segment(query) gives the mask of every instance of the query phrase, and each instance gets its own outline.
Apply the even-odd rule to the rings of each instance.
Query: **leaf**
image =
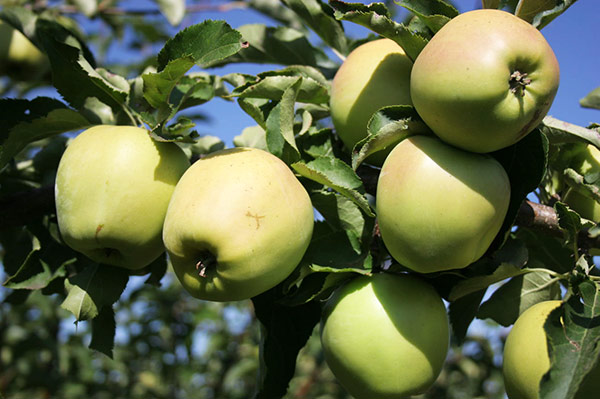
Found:
[[[162,14],[164,15],[171,25],[175,26],[179,24],[182,20],[185,15],[186,7],[185,0],[154,0],[158,5],[160,9]]]
[[[546,171],[548,152],[548,141],[538,128],[534,130],[514,145],[490,154],[500,162],[506,171],[509,178],[511,191],[509,206],[504,222],[498,234],[490,246],[488,252],[492,252],[499,248],[506,239],[511,230],[522,203],[532,191],[534,191],[540,184]]]
[[[214,66],[232,62],[241,63],[269,64],[288,65],[302,65],[322,68],[333,69],[335,65],[322,50],[313,46],[307,38],[305,33],[293,28],[282,26],[270,27],[260,24],[247,24],[237,28],[244,40],[248,42],[248,47],[241,50],[236,54],[225,59],[220,63],[210,65]]]
[[[421,0],[400,0],[395,3],[407,9],[420,18],[431,31],[435,33],[441,29],[446,23],[459,14],[457,10],[452,5],[440,0],[429,0],[425,1]]]
[[[224,21],[217,21],[207,20],[203,22],[189,27],[179,32],[171,39],[167,42],[158,55],[158,72],[162,71],[171,61],[182,58],[191,59],[198,65],[202,67],[207,67],[212,63],[217,62],[236,53],[245,45],[242,41],[240,33],[233,29]]]
[[[599,87],[589,92],[585,97],[580,100],[580,105],[583,107],[587,108],[600,109],[600,87]]]
[[[69,311],[75,316],[77,321],[92,319],[96,317],[103,306],[110,306],[118,300],[128,281],[128,275],[124,269],[107,265],[102,265],[95,263],[91,263],[80,272],[74,276],[65,281],[65,287],[68,293],[61,305],[61,307]]]
[[[316,325],[320,319],[320,306],[317,302],[313,301],[294,307],[283,306],[277,302],[278,296],[273,289],[252,299],[255,314],[261,325],[261,342],[259,356],[260,364],[257,391],[252,398],[259,399],[268,399],[281,398],[286,394],[289,383],[294,374],[296,363],[296,359],[300,350],[306,343]]]
[[[522,269],[512,264],[501,264],[491,275],[479,276],[473,277],[462,281],[455,285],[450,292],[449,301],[453,302],[454,301],[472,293],[488,288],[491,285],[520,274]]]
[[[573,267],[574,262],[573,257],[573,252],[565,247],[562,240],[556,237],[539,233],[537,231],[522,227],[520,227],[515,234],[517,239],[524,242],[528,250],[529,262],[541,265],[546,268],[561,273],[569,272]]]
[[[374,214],[365,195],[364,188],[360,179],[349,165],[338,159],[333,157],[319,157],[309,162],[300,161],[291,165],[294,170],[303,176],[333,189],[345,196],[354,202],[369,216],[374,217]]]
[[[289,164],[298,160],[300,156],[295,140],[294,132],[295,104],[297,96],[303,80],[301,77],[296,77],[294,82],[285,90],[280,101],[270,112],[266,122],[266,141],[269,151]]]
[[[190,147],[193,154],[200,155],[204,155],[221,150],[225,148],[225,144],[220,138],[215,136],[205,135],[197,139]]]
[[[281,1],[297,14],[304,22],[308,26],[328,45],[342,54],[346,54],[348,50],[347,38],[344,32],[342,24],[334,18],[334,13],[330,6],[319,0],[283,0]]]
[[[262,127],[258,126],[253,126],[245,128],[240,135],[234,137],[233,142],[236,147],[245,147],[256,148],[268,151],[267,147],[266,138],[266,133]]]
[[[297,138],[297,144],[301,151],[313,158],[324,157],[330,157],[334,156],[334,134],[331,128],[326,128],[324,129],[309,129],[307,134],[301,135]]]
[[[543,301],[560,299],[561,295],[559,282],[551,277],[550,274],[539,271],[535,271],[522,275],[515,276],[501,286],[492,294],[488,300],[481,304],[477,317],[481,319],[489,318],[501,325],[506,327],[512,325],[524,311],[535,304]]]
[[[519,0],[515,10],[515,15],[516,15],[530,23],[535,27],[541,29],[568,9],[577,0]]]
[[[53,267],[44,261],[44,258],[48,252],[47,248],[33,250],[16,273],[8,278],[3,284],[6,288],[17,289],[38,290],[46,287],[56,279],[65,277],[67,273],[65,265],[74,261],[74,259],[66,259],[61,266],[53,270]]]
[[[124,79],[100,69],[96,70],[85,56],[81,49],[75,46],[77,43],[64,28],[43,20],[39,19],[37,23],[37,30],[42,36],[41,40],[51,63],[53,84],[58,91],[69,104],[78,109],[83,107],[88,97],[95,97],[100,101],[110,106],[115,112],[119,111],[126,102],[129,91],[128,84]],[[64,42],[57,38],[66,37]]]
[[[392,20],[389,12],[384,3],[373,3],[366,5],[359,3],[347,3],[337,0],[330,0],[331,7],[336,8],[335,17],[340,20],[344,20],[356,23],[367,28],[380,35],[395,41],[403,48],[407,55],[413,62],[427,43],[427,39],[413,32],[406,26]]]
[[[548,347],[551,364],[550,370],[542,379],[540,386],[540,398],[548,399],[573,398],[586,374],[595,366],[600,356],[600,325],[598,321],[600,317],[600,292],[597,285],[592,280],[585,280],[577,287],[581,297],[573,295],[566,302],[550,313],[544,325],[548,340]]]
[[[114,311],[111,305],[105,305],[100,310],[99,314],[91,321],[91,341],[89,345],[90,349],[100,352],[112,359],[113,357],[114,340],[116,332],[116,324]]]
[[[280,71],[275,71],[258,75],[258,80],[239,87],[232,92],[232,96],[237,96],[240,98],[260,98],[278,101],[282,98],[284,92],[301,77],[301,83],[298,92],[296,101],[305,103],[322,104],[328,104],[329,98],[328,87],[325,86],[325,78],[321,75],[314,78],[316,70],[311,70],[306,67],[291,67]],[[309,74],[304,72],[308,70]]]
[[[68,108],[59,101],[46,98],[37,98],[31,101],[25,100],[0,99],[0,122],[4,128],[0,135],[0,170],[4,167],[9,161],[30,143],[62,133],[85,128],[90,125],[87,119],[77,112]],[[21,116],[24,122],[17,122]]]
[[[412,106],[390,106],[379,109],[370,119],[367,126],[368,135],[356,144],[352,152],[352,167],[355,171],[361,163],[370,156],[379,152],[393,147],[401,141],[412,135],[423,134],[431,134],[430,130],[422,121]]]
[[[311,192],[311,202],[315,208],[334,229],[344,232],[347,236],[353,249],[357,254],[361,254],[369,245],[373,235],[374,219],[370,217],[366,217],[357,204],[346,197],[336,193],[328,191]]]
[[[600,148],[600,134],[598,131],[591,129],[587,129],[583,127],[565,122],[548,116],[546,116],[540,129],[549,140],[551,144],[556,144],[574,142],[589,142]]]
[[[583,226],[580,216],[575,212],[571,210],[560,202],[554,204],[554,208],[556,211],[558,219],[558,223],[565,236],[567,244],[570,243],[576,243],[578,234],[581,230]]]
[[[449,318],[452,328],[452,333],[454,337],[459,345],[464,341],[469,326],[475,317],[478,311],[480,303],[484,296],[487,289],[482,289],[482,290],[471,293],[449,304]]]
[[[144,84],[144,97],[149,104],[163,113],[170,113],[169,104],[169,100],[172,91],[180,80],[194,65],[194,61],[191,56],[187,56],[170,61],[160,72],[154,73],[147,73],[142,76]]]
[[[82,12],[85,16],[89,18],[93,16],[97,11],[98,7],[98,3],[97,0],[73,0],[74,5],[76,6],[78,10]]]
[[[336,270],[336,272],[321,271],[310,274],[303,278],[299,286],[292,292],[279,302],[287,306],[297,306],[314,300],[325,299],[336,289],[345,282],[358,275],[355,268],[346,270]]]

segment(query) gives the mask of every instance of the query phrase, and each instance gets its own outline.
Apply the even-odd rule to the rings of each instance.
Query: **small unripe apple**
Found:
[[[414,106],[427,125],[444,141],[469,151],[483,153],[495,151],[514,144],[533,130],[542,120],[549,110],[558,89],[559,79],[559,65],[551,47],[540,32],[529,23],[505,11],[489,9],[471,11],[458,15],[441,28],[419,54],[412,69],[410,90]]]
[[[437,138],[428,136],[413,136],[400,142],[390,153],[383,166],[378,181],[376,204],[377,215],[381,236],[390,254],[401,264],[419,273],[427,273],[466,267],[484,254],[499,231],[507,212],[510,196],[510,186],[508,177],[503,167],[493,158],[487,155],[467,152],[446,144]]]
[[[550,368],[550,361],[548,353],[547,338],[544,328],[544,324],[551,311],[560,306],[561,301],[557,300],[539,302],[530,307],[518,317],[507,338],[504,349],[503,372],[506,392],[510,399],[538,399],[540,382],[543,376]],[[580,399],[594,399],[600,391],[600,365],[596,365],[585,378],[575,398]]]
[[[113,126],[99,125],[91,128],[79,134],[68,146],[61,159],[57,172],[55,187],[55,198],[59,229],[62,237],[66,244],[97,262],[132,269],[140,269],[149,264],[164,252],[161,233],[168,204],[177,182],[189,165],[188,158],[176,144],[154,142],[146,129],[129,126]]]
[[[321,327],[321,339],[326,361],[338,381],[355,399],[399,399],[425,392],[435,381],[441,370],[447,354],[449,342],[449,329],[445,306],[436,291],[425,281],[413,276],[379,273],[372,276],[362,276],[354,279],[337,290],[327,302],[323,312]]]
[[[183,286],[190,294],[201,299],[219,301],[232,301],[250,298],[266,291],[284,280],[298,265],[306,250],[311,239],[314,222],[314,212],[308,193],[287,165],[277,157],[263,150],[247,148],[235,148],[215,152],[199,160],[191,166],[178,183],[169,206],[164,225],[163,239],[175,272]]]
[[[373,113],[384,106],[397,105],[412,105],[410,94],[410,77],[412,62],[398,44],[389,39],[379,39],[361,45],[350,53],[337,72],[332,82],[330,98],[331,117],[337,133],[350,152],[355,144],[367,136],[367,124]],[[380,166],[391,149],[374,154],[368,158],[367,162]]]
[[[0,22],[0,72],[9,74],[10,76],[22,79],[26,79],[31,78],[32,73],[38,77],[48,70],[49,64],[47,57],[26,37],[21,32],[4,22]]]

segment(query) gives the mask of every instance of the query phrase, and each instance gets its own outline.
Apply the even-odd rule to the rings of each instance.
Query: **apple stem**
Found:
[[[525,94],[525,90],[524,92],[525,87],[531,83],[531,79],[527,77],[529,75],[526,73],[522,73],[519,71],[514,71],[511,75],[509,81],[510,88],[511,92],[515,94],[519,94],[523,97]]]
[[[206,273],[208,268],[216,265],[216,257],[211,253],[207,251],[201,252],[201,258],[196,264],[196,270],[198,270],[198,275],[203,278],[207,277]]]

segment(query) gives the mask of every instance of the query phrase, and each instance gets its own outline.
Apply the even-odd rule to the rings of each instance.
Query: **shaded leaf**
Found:
[[[600,322],[600,292],[597,284],[590,280],[585,280],[576,288],[582,299],[574,295],[565,303],[551,312],[543,326],[548,337],[548,348],[551,361],[551,366],[549,371],[542,379],[540,387],[540,397],[545,399],[574,398],[581,382],[589,371],[594,367],[600,357]]]
[[[600,109],[600,87],[598,87],[587,94],[584,98],[580,100],[580,105],[583,107],[587,108]]]
[[[283,93],[281,99],[274,108],[270,111],[266,121],[266,141],[269,151],[289,164],[298,160],[300,156],[295,140],[294,128],[295,108],[295,104],[303,79],[296,76]]]
[[[364,188],[360,179],[348,164],[336,158],[330,157],[319,157],[307,163],[302,160],[291,165],[294,170],[303,176],[333,189],[345,196],[354,202],[369,216],[373,217],[374,215],[366,198]]]
[[[482,290],[471,293],[455,301],[450,303],[448,313],[453,335],[459,345],[464,341],[469,326],[474,319],[479,309],[479,306],[484,296],[487,289],[482,289]]]
[[[97,316],[103,306],[110,306],[118,300],[128,281],[128,274],[124,269],[107,265],[102,265],[94,263],[88,265],[82,271],[65,281],[65,287],[69,293],[60,306],[75,315],[77,321],[92,319]]]
[[[384,3],[373,3],[366,5],[359,3],[347,3],[337,0],[331,0],[330,4],[336,9],[335,16],[338,19],[353,22],[365,27],[382,36],[393,40],[403,48],[409,58],[414,61],[418,55],[427,43],[426,39],[410,30],[407,26],[393,21],[389,12]]]
[[[458,15],[458,11],[451,5],[441,0],[429,0],[425,1],[419,0],[400,0],[395,3],[407,9],[419,17],[432,32],[436,32],[451,19]]]
[[[261,342],[259,356],[260,365],[258,379],[258,386],[253,398],[258,399],[266,399],[281,398],[286,394],[289,383],[294,374],[296,365],[296,359],[300,350],[306,343],[316,325],[320,319],[320,305],[314,301],[293,307],[284,306],[276,301],[281,298],[274,289],[252,298],[255,314],[261,325]]]
[[[114,340],[116,332],[116,324],[114,311],[111,305],[105,305],[100,310],[99,314],[91,322],[92,326],[91,331],[91,341],[89,345],[90,349],[95,350],[104,354],[112,359],[113,357]]]

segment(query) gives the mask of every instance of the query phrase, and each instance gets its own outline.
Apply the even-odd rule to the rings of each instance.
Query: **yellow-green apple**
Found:
[[[506,391],[509,399],[539,399],[539,388],[542,377],[550,369],[550,361],[547,344],[547,337],[544,328],[544,324],[551,311],[560,306],[561,301],[557,300],[540,302],[530,307],[520,315],[510,331],[505,344],[503,362],[503,373]],[[588,399],[595,398],[600,390],[600,364],[597,364],[585,378],[575,398],[580,399]]]
[[[540,32],[527,22],[505,11],[489,9],[470,11],[459,15],[442,27],[420,53],[415,61],[411,75],[411,96],[416,110],[430,128],[444,141],[469,151],[484,153],[494,151],[512,145],[532,131],[542,120],[550,108],[558,88],[559,80],[559,65],[552,49]]]
[[[437,138],[428,136],[413,136],[400,142],[391,152],[383,165],[378,182],[376,201],[377,218],[382,239],[393,258],[403,265],[420,273],[427,273],[466,267],[483,255],[499,231],[507,212],[510,196],[510,186],[508,177],[503,167],[493,158],[486,154],[471,153],[446,144]]]
[[[277,157],[263,150],[247,148],[236,148],[218,151],[199,160],[191,166],[178,183],[170,203],[164,223],[163,239],[175,272],[183,286],[190,294],[201,299],[219,301],[231,301],[251,298],[273,287],[285,279],[298,265],[306,250],[311,239],[314,222],[314,212],[307,192],[287,165]]]
[[[384,106],[397,105],[412,105],[410,94],[410,77],[412,62],[398,44],[389,39],[378,39],[361,45],[352,51],[345,60],[337,72],[332,82],[330,97],[330,107],[333,124],[338,135],[348,149],[352,150],[355,144],[367,136],[367,124],[373,113]],[[389,150],[384,150],[369,157],[366,162],[381,166]]]
[[[49,64],[47,57],[19,31],[8,24],[4,22],[0,22],[0,73],[7,73],[12,76],[21,79],[31,78],[32,74],[39,76],[48,70]]]
[[[88,129],[78,135],[68,146],[61,159],[57,172],[55,187],[55,198],[59,229],[66,244],[97,262],[132,269],[139,269],[149,264],[165,251],[162,241],[162,228],[169,201],[179,179],[189,166],[189,162],[183,151],[174,143],[160,143],[153,140],[146,129],[130,126],[115,126],[99,125]]]
[[[326,361],[336,378],[351,395],[358,399],[395,399],[423,393],[433,384],[440,372],[447,354],[449,341],[449,329],[445,306],[436,291],[426,282],[418,277],[385,273],[379,273],[372,276],[362,276],[354,279],[335,291],[324,307],[321,328],[321,339]]]

